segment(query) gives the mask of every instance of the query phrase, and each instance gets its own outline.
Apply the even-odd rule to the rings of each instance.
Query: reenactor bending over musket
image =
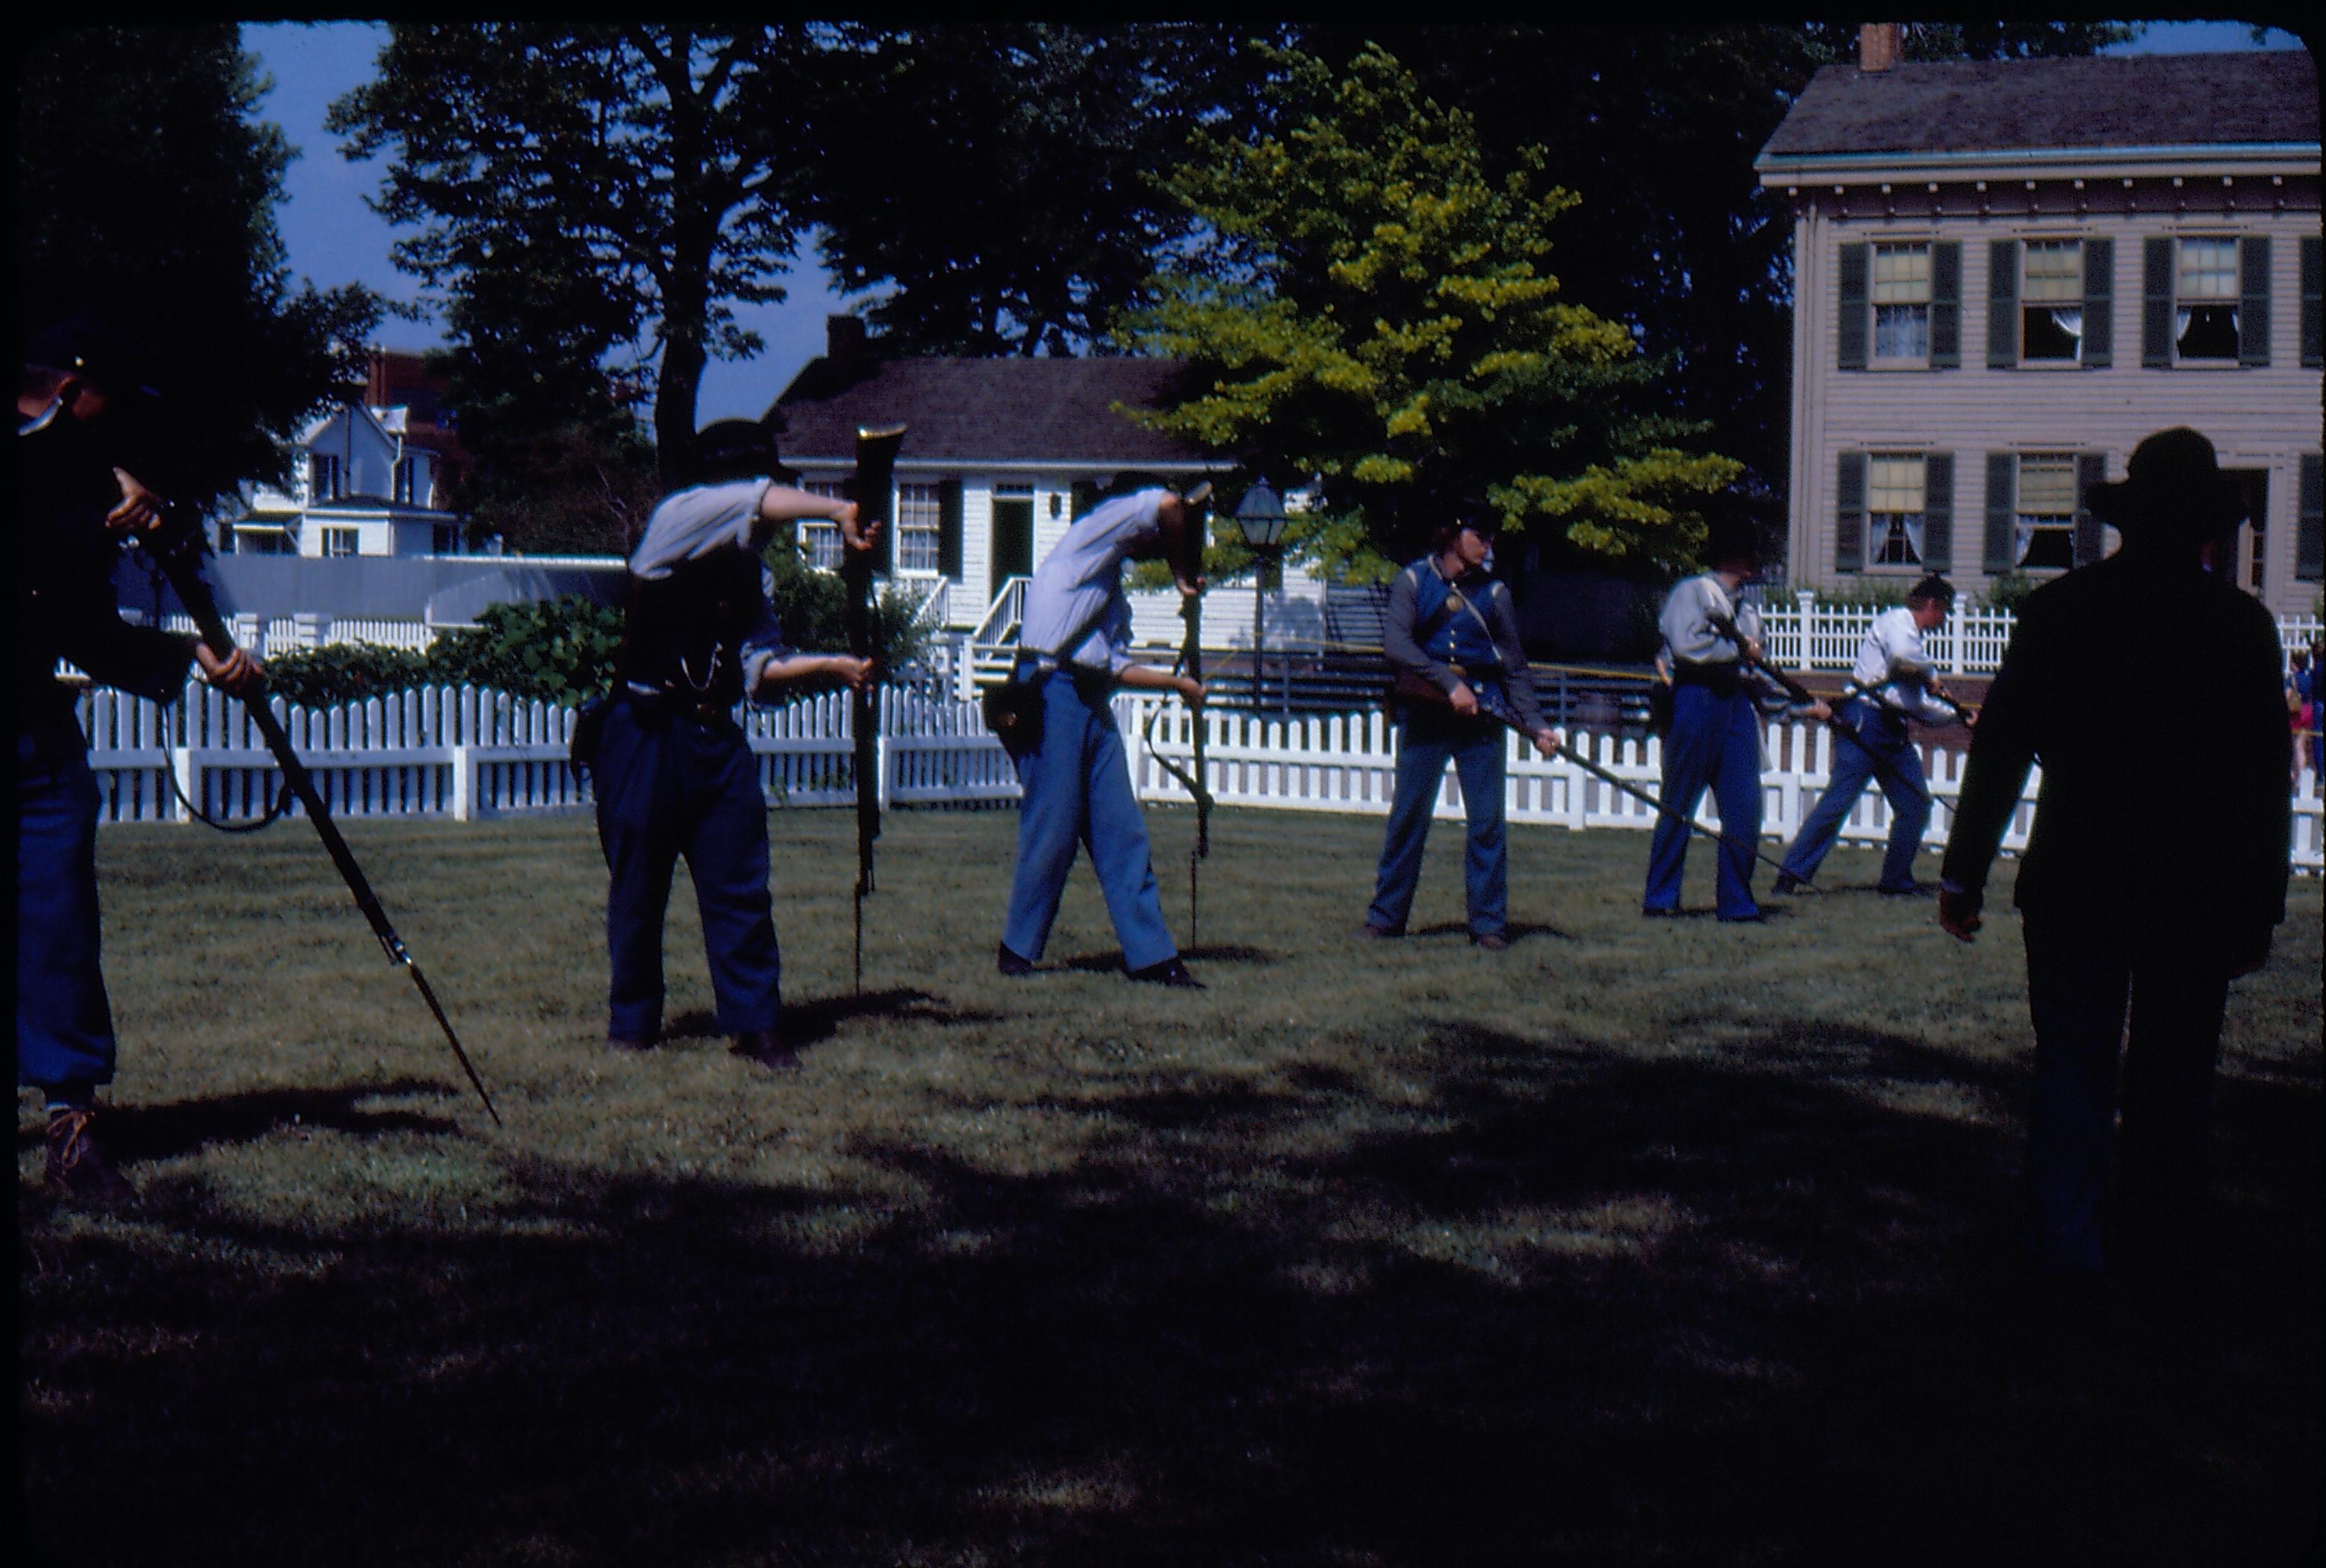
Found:
[[[1206,695],[1202,681],[1141,665],[1130,658],[1130,613],[1121,582],[1127,560],[1166,560],[1183,596],[1199,595],[1205,533],[1200,507],[1209,485],[1186,497],[1140,476],[1121,475],[1093,510],[1075,519],[1037,570],[1026,593],[1019,651],[1005,691],[1012,711],[1004,735],[1023,789],[1016,862],[996,969],[1005,976],[1028,975],[1044,951],[1079,844],[1087,844],[1130,979],[1199,989],[1164,924],[1148,838],[1111,702],[1116,686],[1176,692],[1196,709]]]
[[[1672,658],[1673,710],[1670,732],[1664,739],[1661,816],[1651,842],[1642,910],[1646,917],[1671,916],[1678,912],[1690,817],[1708,783],[1717,798],[1723,842],[1717,858],[1717,914],[1722,921],[1754,921],[1764,918],[1749,884],[1763,817],[1761,699],[1771,695],[1762,668],[1758,616],[1734,597],[1759,567],[1759,546],[1747,520],[1728,516],[1714,521],[1704,555],[1711,569],[1675,585],[1660,615],[1660,630]],[[1832,716],[1828,704],[1791,702],[1790,711],[1823,720]],[[1719,622],[1734,627],[1735,639],[1717,629]],[[1783,694],[1775,694],[1778,707],[1787,706]]]
[[[730,419],[710,425],[696,436],[690,482],[657,506],[629,563],[630,593],[614,692],[578,727],[574,756],[594,772],[599,834],[609,873],[607,920],[610,977],[607,1044],[615,1050],[642,1051],[657,1042],[664,1004],[663,926],[675,864],[684,854],[696,890],[720,1027],[738,1054],[777,1071],[795,1070],[798,1059],[780,1034],[779,954],[772,918],[766,806],[755,758],[731,712],[740,700],[768,701],[791,684],[833,677],[860,689],[873,677],[870,660],[842,655],[797,655],[788,649],[767,597],[760,553],[781,524],[812,517],[834,520],[851,552],[874,548],[879,527],[859,531],[855,503],[812,495],[770,478],[781,471],[771,434],[759,425]]]
[[[1932,811],[1925,775],[1909,733],[1909,719],[1939,724],[1974,718],[1949,698],[1921,635],[1940,624],[1951,610],[1955,590],[1943,577],[1931,574],[1914,584],[1904,605],[1878,614],[1861,642],[1852,670],[1851,689],[1836,716],[1855,733],[1859,744],[1835,744],[1829,786],[1806,817],[1771,891],[1779,896],[1791,893],[1812,879],[1868,781],[1879,781],[1892,810],[1892,823],[1877,891],[1891,896],[1921,896],[1931,890],[1913,880],[1912,863]]]

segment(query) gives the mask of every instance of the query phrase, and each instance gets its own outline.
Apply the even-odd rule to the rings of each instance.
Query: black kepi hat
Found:
[[[134,349],[106,320],[85,310],[39,331],[25,343],[23,363],[79,376],[99,391],[114,397],[141,396],[158,397],[156,389],[144,381]]]
[[[695,473],[709,479],[740,479],[764,475],[787,483],[796,481],[798,472],[783,465],[779,456],[775,426],[768,422],[733,418],[716,421],[697,432],[693,442],[693,464]]]
[[[2220,471],[2213,444],[2202,434],[2183,425],[2151,434],[2140,443],[2128,460],[2126,480],[2091,485],[2085,500],[2092,514],[2127,534],[2169,534],[2204,538],[2241,521],[2247,508],[2238,485]]]

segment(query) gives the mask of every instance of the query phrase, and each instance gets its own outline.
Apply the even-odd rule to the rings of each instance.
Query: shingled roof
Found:
[[[2227,53],[2101,57],[1968,62],[1907,62],[1874,73],[1846,63],[1820,68],[1763,150],[1761,161],[1839,154],[1970,152],[2247,144],[2316,144],[2320,135],[2317,79],[2312,55],[2300,50]]]
[[[906,423],[912,426],[900,456],[907,462],[1037,462],[1106,467],[1202,462],[1204,453],[1132,422],[1113,410],[1113,404],[1156,406],[1187,371],[1182,360],[1136,357],[819,359],[811,361],[779,396],[775,406],[786,423],[778,443],[786,463],[851,460],[858,426]]]

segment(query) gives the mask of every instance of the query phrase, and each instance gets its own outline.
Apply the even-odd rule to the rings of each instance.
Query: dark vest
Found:
[[[740,644],[756,622],[763,601],[758,557],[738,548],[721,548],[702,557],[679,562],[662,580],[631,579],[619,667],[623,680],[665,693],[688,703],[712,703],[729,707],[743,696]]]

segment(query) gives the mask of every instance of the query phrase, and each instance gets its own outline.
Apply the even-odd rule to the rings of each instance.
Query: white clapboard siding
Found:
[[[422,690],[321,711],[274,707],[333,815],[481,817],[585,807],[591,795],[567,759],[574,712],[554,705],[466,687]],[[1193,772],[1195,724],[1205,725],[1206,784],[1219,805],[1386,816],[1395,786],[1395,729],[1380,711],[1281,719],[1214,708],[1196,718],[1173,699],[1123,693],[1114,702],[1138,798],[1164,806],[1191,804],[1189,792],[1158,762],[1158,754]],[[185,821],[170,779],[207,815],[225,822],[261,816],[277,787],[276,763],[240,705],[196,682],[168,708],[100,687],[79,702],[105,822]],[[1011,761],[984,728],[978,705],[889,690],[881,694],[876,749],[882,805],[999,805],[1019,794]],[[855,801],[851,698],[833,692],[741,714],[770,805],[840,806]],[[1653,827],[1656,811],[1561,758],[1545,761],[1514,735],[1507,737],[1506,815],[1513,822],[1586,829]],[[1829,779],[1835,737],[1825,726],[1774,723],[1765,732],[1763,836],[1789,841]],[[1652,796],[1661,783],[1661,742],[1577,733],[1570,742],[1587,760]],[[2305,769],[2295,794],[2291,864],[2307,875],[2324,869],[2319,777]],[[1924,844],[1943,846],[1959,788],[1962,754],[1929,747],[1922,753],[1935,807]],[[1867,790],[1840,832],[1846,841],[1878,844],[1888,835],[1889,807],[1878,790]],[[2003,844],[2009,853],[2025,846],[2041,774],[2033,774]],[[1434,809],[1440,818],[1462,816],[1458,777],[1447,769]],[[1719,822],[1708,794],[1695,819],[1714,828]]]

